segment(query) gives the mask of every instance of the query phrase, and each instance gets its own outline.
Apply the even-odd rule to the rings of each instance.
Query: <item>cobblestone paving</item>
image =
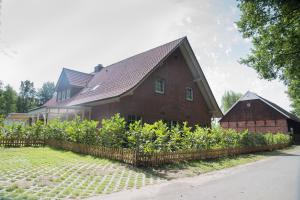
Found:
[[[31,148],[0,148],[0,199],[9,200],[22,199],[79,199],[102,194],[106,194],[118,191],[134,188],[139,188],[150,184],[154,184],[165,180],[150,173],[132,168],[126,165],[104,159],[95,158],[76,154],[70,152],[54,150],[49,148]]]

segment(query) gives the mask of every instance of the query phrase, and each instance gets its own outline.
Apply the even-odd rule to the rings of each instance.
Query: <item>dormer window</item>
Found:
[[[66,94],[66,99],[70,99],[70,89],[67,89]]]
[[[96,90],[100,85],[99,84],[97,85],[92,88],[92,91]]]
[[[57,101],[61,101],[62,95],[62,93],[60,92],[58,92],[57,99]]]
[[[159,79],[155,81],[155,92],[160,94],[164,94],[165,92],[165,80],[161,79]]]
[[[62,91],[62,101],[66,99],[66,91]]]
[[[191,101],[193,101],[193,92],[192,88],[188,87],[186,89],[186,100]]]

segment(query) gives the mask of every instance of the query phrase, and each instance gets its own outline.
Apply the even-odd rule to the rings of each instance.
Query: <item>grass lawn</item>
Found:
[[[101,194],[107,194],[125,189],[138,188],[147,185],[157,183],[164,180],[148,172],[133,168],[127,165],[103,159],[76,154],[71,152],[56,150],[49,148],[28,148],[0,148],[0,199],[62,199],[80,199]]]
[[[146,185],[158,183],[170,179],[196,175],[214,170],[226,168],[255,161],[263,158],[276,155],[287,152],[288,150],[244,155],[228,158],[205,161],[197,161],[168,165],[158,168],[153,168],[137,169],[121,163],[93,157],[81,155],[66,151],[62,151],[49,148],[33,148],[28,147],[24,148],[0,148],[0,199],[82,199],[87,197],[110,193],[122,190],[142,187]],[[300,146],[290,148],[292,149],[300,149]]]

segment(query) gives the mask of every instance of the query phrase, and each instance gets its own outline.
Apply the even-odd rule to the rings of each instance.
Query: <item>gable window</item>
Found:
[[[70,97],[70,89],[67,89],[66,94],[66,99],[69,99]]]
[[[186,100],[191,101],[193,101],[193,92],[192,88],[188,87],[186,89]]]
[[[155,92],[160,94],[164,94],[165,92],[165,80],[161,79],[157,80],[155,82]]]

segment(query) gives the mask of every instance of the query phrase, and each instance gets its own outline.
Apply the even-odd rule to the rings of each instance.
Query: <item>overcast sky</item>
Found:
[[[135,0],[118,1],[114,0],[106,1],[100,0],[2,0],[0,15],[0,79],[6,84],[11,84],[17,91],[21,80],[32,80],[36,87],[41,87],[42,83],[48,81],[56,82],[63,67],[66,67],[85,72],[91,72],[94,66],[101,63],[105,66],[125,58],[184,36],[187,36],[190,43],[207,78],[215,97],[220,105],[221,97],[225,90],[231,90],[244,93],[248,90],[255,92],[289,110],[290,102],[285,92],[287,88],[278,81],[269,82],[264,80],[260,80],[254,70],[238,63],[239,59],[247,54],[251,46],[250,42],[242,38],[234,23],[239,17],[239,11],[236,6],[236,1],[202,0],[151,0],[147,1]]]

